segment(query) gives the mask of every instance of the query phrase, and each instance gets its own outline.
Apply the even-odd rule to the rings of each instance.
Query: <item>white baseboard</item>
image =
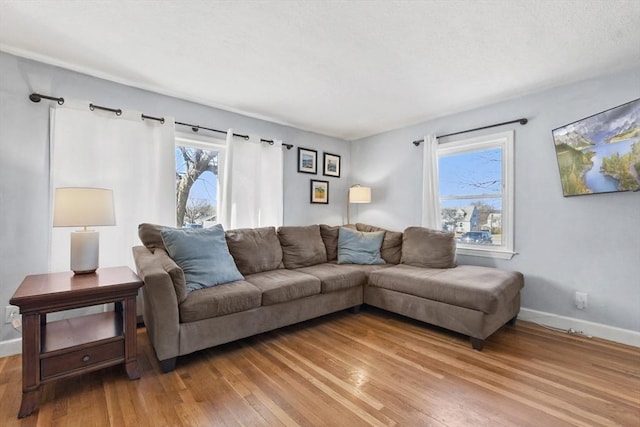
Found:
[[[519,319],[558,329],[567,330],[572,329],[586,336],[596,337],[636,347],[640,347],[640,332],[619,328],[583,320],[525,308],[521,308],[518,318]]]
[[[13,339],[0,342],[0,357],[12,356],[13,355],[20,354],[22,350],[22,338]]]

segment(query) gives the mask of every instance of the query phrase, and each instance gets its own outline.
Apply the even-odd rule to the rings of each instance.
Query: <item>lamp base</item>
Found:
[[[88,274],[93,273],[98,269],[99,263],[99,232],[94,230],[79,230],[71,233],[70,264],[71,270],[76,274]]]

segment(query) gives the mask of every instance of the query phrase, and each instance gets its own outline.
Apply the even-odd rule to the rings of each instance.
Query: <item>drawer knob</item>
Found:
[[[82,361],[84,362],[88,362],[90,360],[90,356],[89,355],[85,355],[82,357]]]

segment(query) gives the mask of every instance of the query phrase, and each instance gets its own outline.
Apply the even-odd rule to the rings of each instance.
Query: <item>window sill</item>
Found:
[[[456,252],[459,255],[472,256],[476,256],[489,258],[509,260],[517,253],[515,252],[500,248],[486,248],[464,247],[458,246]]]

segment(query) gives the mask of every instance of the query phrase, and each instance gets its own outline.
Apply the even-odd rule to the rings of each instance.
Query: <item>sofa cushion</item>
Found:
[[[403,234],[402,251],[401,264],[405,264],[417,267],[436,268],[450,268],[455,267],[456,263],[455,258],[456,244],[454,232],[446,232],[420,227],[408,227]]]
[[[141,223],[138,227],[138,234],[142,244],[146,247],[152,252],[157,248],[166,249],[164,243],[162,239],[161,231],[165,229],[169,229],[173,228],[160,225],[148,223]]]
[[[322,239],[325,246],[326,251],[327,255],[327,261],[332,261],[337,260],[338,244],[339,231],[341,227],[350,228],[348,229],[356,230],[355,225],[351,224],[340,226],[331,226],[324,224],[319,224]]]
[[[363,272],[368,279],[370,273],[382,269],[389,268],[394,266],[394,264],[390,264],[386,263],[386,264],[369,265],[355,264],[341,264],[341,266],[347,267]]]
[[[284,266],[288,269],[292,269],[324,263],[327,261],[327,253],[320,233],[320,229],[318,225],[312,225],[308,226],[283,226],[278,229],[278,236],[282,249]]]
[[[384,236],[384,231],[368,232],[357,231],[342,227],[339,231],[337,260],[339,264],[368,264],[372,265],[385,263],[380,254],[380,249]]]
[[[317,277],[321,282],[321,293],[327,293],[332,292],[353,287],[362,286],[366,283],[366,276],[364,272],[350,267],[346,265],[340,265],[328,263],[296,269],[296,271],[311,275]]]
[[[380,250],[382,258],[388,263],[395,264],[399,264],[401,260],[402,250],[403,233],[391,231],[378,227],[361,223],[356,223],[356,230],[366,232],[383,231],[386,233]]]
[[[218,224],[210,228],[202,229],[165,229],[161,231],[163,241],[169,255],[184,272],[187,290],[191,291],[234,281],[243,280],[243,276],[239,272],[229,252],[225,238],[224,229]]]
[[[249,310],[260,306],[261,302],[261,291],[253,285],[245,281],[238,281],[230,283],[223,284],[189,293],[186,299],[179,305],[180,317],[181,322],[191,322]]]
[[[261,228],[250,228],[230,230],[226,231],[226,238],[230,254],[231,254],[240,273],[245,276],[260,272],[274,270],[282,267],[282,251],[279,240],[276,233],[275,227],[265,227]]]
[[[245,280],[252,284],[262,291],[262,306],[270,305],[289,301],[302,298],[313,295],[319,294],[321,290],[321,283],[319,279],[313,276],[293,270],[280,269],[245,276]]]
[[[509,271],[488,267],[462,265],[448,269],[424,268],[405,265],[398,265],[391,268],[377,270],[370,273],[369,278],[369,286],[379,287],[436,301],[479,311],[489,314],[495,313],[497,309],[511,301],[520,291],[524,284],[523,276],[520,272]]]

